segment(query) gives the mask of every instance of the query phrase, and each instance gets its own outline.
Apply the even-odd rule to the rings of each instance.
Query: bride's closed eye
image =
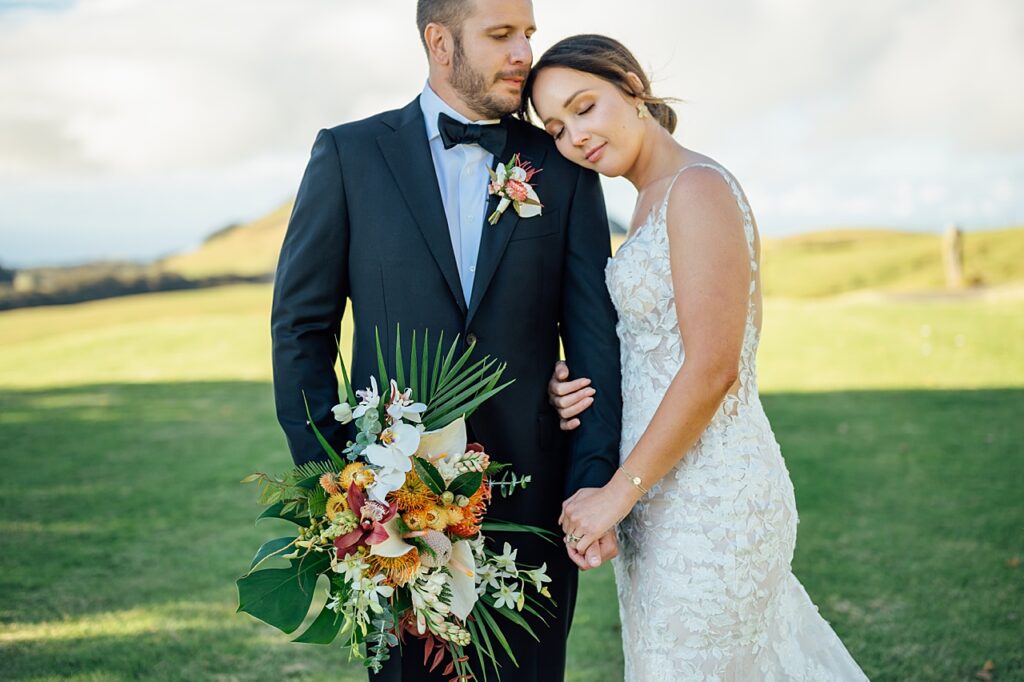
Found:
[[[592,103],[584,107],[584,108],[577,112],[576,116],[582,116],[588,113],[596,106]],[[554,131],[549,132],[556,141],[560,139],[564,131],[564,127]]]

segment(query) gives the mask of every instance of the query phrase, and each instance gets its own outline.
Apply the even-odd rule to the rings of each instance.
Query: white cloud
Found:
[[[1013,0],[864,0],[860,2],[815,2],[811,0],[734,0],[728,3],[661,0],[624,4],[616,0],[536,0],[538,53],[563,35],[599,31],[619,38],[653,69],[658,94],[680,96],[680,140],[725,162],[746,186],[763,229],[768,233],[853,222],[928,228],[948,215],[969,225],[1024,221],[1020,188],[1024,182],[1024,4]],[[106,222],[112,235],[129,223],[117,203],[129,187],[143,206],[148,192],[158,204],[162,185],[191,174],[204,180],[203,210],[176,213],[185,243],[228,220],[256,213],[294,191],[316,129],[404,104],[420,90],[426,70],[409,0],[374,2],[240,0],[159,2],[155,0],[84,0],[63,11],[32,12],[22,9],[0,12],[0,181],[24,191],[3,193],[15,209],[0,212],[0,230],[6,257],[13,242],[17,258],[36,258],[27,249],[40,240],[17,235],[24,225],[96,224],[98,249]],[[609,206],[620,221],[629,218],[632,192],[620,182],[609,184]],[[95,192],[71,214],[61,206],[76,178]],[[261,192],[249,198],[237,189],[248,181]]]

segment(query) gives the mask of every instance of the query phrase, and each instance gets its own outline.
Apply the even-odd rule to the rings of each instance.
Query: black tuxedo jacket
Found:
[[[446,347],[458,334],[463,341],[476,338],[478,356],[488,354],[508,364],[504,378],[516,382],[486,403],[469,419],[470,438],[482,443],[495,460],[511,463],[516,474],[533,476],[531,485],[506,500],[496,495],[490,511],[494,517],[556,529],[562,499],[579,488],[605,485],[617,468],[621,413],[619,349],[615,331],[616,318],[603,277],[610,250],[608,221],[597,175],[565,161],[544,131],[517,119],[507,119],[507,147],[494,160],[503,164],[516,153],[542,170],[532,180],[543,206],[543,215],[521,219],[510,205],[496,225],[484,224],[471,302],[464,299],[418,98],[404,108],[319,132],[295,202],[277,268],[272,315],[274,386],[278,416],[296,463],[325,457],[308,424],[301,393],[305,391],[316,425],[339,452],[353,432],[334,421],[330,408],[339,401],[334,367],[336,337],[347,300],[351,300],[354,328],[351,380],[360,389],[376,374],[375,329],[379,332],[392,375],[396,324],[401,324],[403,344],[410,344],[412,331],[429,329],[433,342],[444,329]],[[567,438],[559,429],[557,415],[547,401],[546,385],[559,354],[560,338],[573,375],[590,377],[597,392],[594,405],[582,416],[582,426]],[[577,578],[560,545],[552,549],[521,535],[509,539],[523,549],[519,555],[552,568],[562,619],[555,627],[567,633]],[[561,680],[557,650],[533,656],[523,650],[514,679]],[[485,217],[498,202],[492,196]]]

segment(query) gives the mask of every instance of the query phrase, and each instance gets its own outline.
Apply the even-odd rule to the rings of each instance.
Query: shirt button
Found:
[[[471,273],[475,273],[476,268],[475,265],[474,266],[470,266],[469,270]]]

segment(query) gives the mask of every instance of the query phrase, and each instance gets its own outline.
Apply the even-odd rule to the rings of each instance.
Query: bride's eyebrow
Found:
[[[567,109],[576,97],[585,92],[587,92],[588,88],[583,88],[570,95],[567,99],[563,104],[563,109]],[[545,126],[555,117],[550,117],[542,120]]]
[[[563,104],[563,108],[568,108],[574,99],[581,94],[587,91],[587,88],[584,88],[577,91],[567,98]]]

